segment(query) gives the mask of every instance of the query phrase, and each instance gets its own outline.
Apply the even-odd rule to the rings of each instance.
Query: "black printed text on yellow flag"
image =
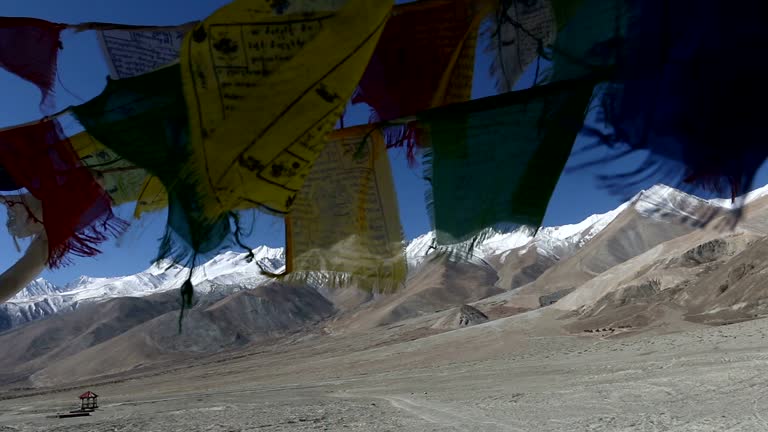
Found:
[[[382,132],[374,126],[360,126],[334,132],[314,165],[295,202],[286,223],[288,230],[286,239],[288,280],[304,282],[311,278],[316,282],[319,277],[326,288],[355,287],[359,289],[381,293],[395,291],[404,285],[407,273],[402,230],[392,174]]]
[[[212,219],[229,210],[254,207],[280,214],[287,214],[311,167],[325,145],[325,136],[330,132],[363,74],[390,13],[392,2],[379,0],[350,0],[338,11],[321,11],[276,15],[267,3],[239,0],[221,9],[188,34],[183,46],[181,61],[186,97],[190,112],[191,136],[194,163],[188,169],[204,173],[199,188],[213,199],[203,201],[204,213]]]

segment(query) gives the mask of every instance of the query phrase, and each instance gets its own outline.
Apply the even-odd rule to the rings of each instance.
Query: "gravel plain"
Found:
[[[337,335],[299,340],[276,347],[261,347],[246,355],[219,356],[215,361],[195,361],[164,373],[127,375],[112,380],[67,387],[0,392],[0,432],[65,431],[117,432],[130,431],[160,432],[323,431],[768,431],[768,320],[763,319],[725,326],[676,328],[674,324],[649,332],[615,334],[608,336],[566,334],[562,322],[546,311],[516,316],[450,332],[370,348],[362,345],[367,335]],[[76,408],[78,392],[90,389],[99,394],[101,408],[88,418],[57,419],[48,416]]]

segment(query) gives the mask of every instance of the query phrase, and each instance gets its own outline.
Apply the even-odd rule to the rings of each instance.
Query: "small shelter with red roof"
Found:
[[[81,401],[81,411],[91,411],[97,409],[98,405],[97,401],[98,395],[90,391],[88,391],[79,396],[79,398]]]

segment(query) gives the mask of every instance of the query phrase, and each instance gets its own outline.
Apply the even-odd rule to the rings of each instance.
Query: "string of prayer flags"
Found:
[[[187,110],[180,82],[181,75],[180,66],[176,64],[144,75],[118,80],[109,80],[103,93],[87,103],[72,108],[72,112],[89,134],[120,156],[159,179],[167,190],[169,205],[168,224],[158,258],[172,258],[177,262],[188,264],[199,254],[203,254],[217,250],[231,233],[228,219],[224,216],[214,221],[204,218],[200,210],[202,201],[216,199],[211,195],[200,195],[197,185],[203,177],[193,177],[185,173],[185,169],[191,162]]]
[[[58,52],[61,48],[60,35],[65,26],[38,19],[24,18],[0,17],[0,67],[37,86],[42,94],[41,107],[47,110],[53,107],[52,97],[56,76]]]
[[[497,89],[501,92],[511,91],[526,69],[535,61],[539,61],[543,58],[552,61],[551,65],[536,67],[535,83],[551,82],[562,80],[580,79],[598,73],[605,68],[615,66],[617,48],[625,23],[626,14],[625,1],[575,0],[535,0],[527,2],[512,1],[502,3],[498,9],[496,19],[489,31],[487,51],[494,55],[490,71],[497,79]]]
[[[130,30],[120,29],[104,30],[96,32],[106,59],[110,74],[113,79],[127,78],[147,73],[175,62],[179,60],[181,47],[185,33],[191,27],[188,25],[182,25],[172,29],[158,30]]]
[[[471,254],[473,242],[487,228],[507,224],[539,227],[544,217],[547,206],[583,121],[595,81],[561,82],[431,110],[418,117],[431,139],[431,151],[425,155],[425,175],[432,187],[427,196],[428,208],[436,233],[436,243],[458,253]]]
[[[329,140],[312,169],[296,199],[289,217],[286,217],[286,243],[288,280],[302,282],[322,276],[326,287],[354,286],[359,289],[382,293],[395,291],[404,284],[407,274],[403,237],[393,179],[382,132],[374,126],[365,125],[336,131],[329,136]]]
[[[368,66],[352,99],[352,103],[365,103],[372,108],[371,122],[384,122],[412,115],[433,107],[469,100],[471,96],[475,58],[475,51],[478,27],[485,14],[491,11],[491,7],[483,7],[486,3],[461,0],[432,0],[396,5]],[[417,145],[418,136],[413,128],[402,125],[387,128],[386,140],[389,147],[405,146],[408,150],[409,161],[415,162],[414,149]]]
[[[497,18],[487,33],[488,46],[486,50],[494,55],[491,67],[491,73],[497,78],[497,91],[506,92],[512,91],[515,85],[526,69],[530,65],[554,42],[557,31],[555,14],[550,0],[536,0],[525,2],[515,1],[503,3],[497,11]]]
[[[54,269],[66,263],[66,255],[71,254],[79,256],[94,256],[99,253],[97,246],[112,236],[119,235],[128,225],[113,215],[110,198],[98,184],[88,170],[80,162],[57,121],[44,121],[25,126],[0,132],[0,164],[13,178],[17,184],[25,188],[42,203],[42,221],[48,242],[48,266]]]
[[[379,0],[348,0],[339,11],[322,10],[280,15],[266,3],[238,0],[220,9],[188,34],[183,45],[181,61],[184,90],[189,109],[192,163],[188,164],[186,174],[200,179],[198,186],[215,193],[215,199],[200,201],[206,216],[214,220],[225,212],[243,208],[259,208],[268,212],[284,215],[288,213],[312,165],[324,147],[327,135],[335,125],[367,65],[390,13],[392,2]]]

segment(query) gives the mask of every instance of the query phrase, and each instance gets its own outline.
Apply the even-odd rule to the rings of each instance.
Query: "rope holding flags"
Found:
[[[367,103],[372,109],[371,122],[385,122],[416,114],[429,108],[470,100],[474,69],[477,32],[481,22],[493,9],[489,1],[472,2],[465,0],[434,0],[400,5],[395,8],[369,64],[352,99],[352,104]],[[415,149],[419,144],[419,137],[415,126],[407,124],[387,127],[386,140],[388,147],[407,147],[408,160],[413,165],[415,161]],[[404,67],[404,65],[420,65],[417,67]]]

